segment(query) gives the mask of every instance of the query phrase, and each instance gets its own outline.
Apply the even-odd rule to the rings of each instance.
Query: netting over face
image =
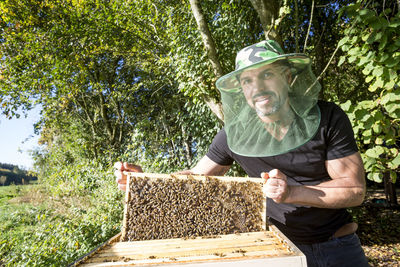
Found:
[[[320,86],[315,76],[311,70],[310,60],[305,60],[305,56],[297,56],[292,55],[285,57],[281,56],[277,59],[256,63],[248,67],[224,76],[216,83],[221,93],[225,119],[225,128],[228,144],[231,150],[239,155],[260,157],[278,155],[289,151],[302,145],[311,139],[318,130],[320,119],[319,109],[317,103]]]

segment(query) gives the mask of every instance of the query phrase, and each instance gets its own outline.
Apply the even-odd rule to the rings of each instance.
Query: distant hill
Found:
[[[0,186],[4,186],[12,184],[28,184],[29,182],[30,181],[37,180],[37,177],[31,173],[25,170],[20,169],[18,166],[11,164],[4,163],[0,163]]]

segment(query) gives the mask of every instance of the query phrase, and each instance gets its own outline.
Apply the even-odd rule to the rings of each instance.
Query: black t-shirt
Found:
[[[319,101],[318,105],[321,112],[321,120],[319,128],[314,137],[305,144],[284,154],[267,157],[246,157],[233,153],[227,145],[226,134],[223,129],[216,135],[209,149],[207,156],[216,163],[222,165],[230,165],[235,161],[241,166],[250,177],[260,177],[261,172],[267,172],[273,169],[278,169],[287,175],[289,185],[315,185],[331,179],[326,169],[325,161],[348,156],[358,151],[351,124],[346,114],[334,103]],[[270,220],[274,224],[289,238],[296,243],[312,243],[326,241],[339,227],[351,221],[351,217],[345,209],[333,209],[319,208],[290,204],[278,204],[267,198],[267,214]]]

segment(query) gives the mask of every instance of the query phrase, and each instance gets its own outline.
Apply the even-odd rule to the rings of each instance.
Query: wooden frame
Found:
[[[191,175],[184,175],[166,174],[146,173],[128,172],[124,172],[125,175],[127,175],[127,182],[125,198],[125,203],[129,203],[130,199],[129,185],[132,177],[136,177],[152,179],[193,179],[201,181],[206,181],[207,178],[212,178],[217,179],[223,182],[250,182],[262,184],[262,178],[240,177],[216,176]],[[266,210],[266,201],[263,201],[262,204],[263,206],[261,214],[262,222],[261,229],[266,230],[267,229]],[[124,210],[124,215],[122,233],[122,238],[126,237],[126,232],[128,216],[128,205],[125,205]]]
[[[177,267],[181,266],[200,267],[212,266],[225,267],[240,267],[244,266],[257,267],[267,266],[282,267],[307,267],[306,259],[300,250],[296,247],[274,226],[270,226],[270,231],[254,232],[248,233],[224,235],[219,238],[204,238],[198,237],[194,239],[175,239],[153,240],[126,242],[119,242],[120,235],[114,237],[97,249],[93,251],[76,262],[73,266],[83,266],[87,267],[98,266],[173,266]]]

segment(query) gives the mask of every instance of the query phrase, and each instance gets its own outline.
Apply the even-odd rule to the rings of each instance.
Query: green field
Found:
[[[72,262],[112,236],[119,232],[122,207],[117,204],[114,209],[109,207],[114,204],[105,198],[101,203],[97,203],[95,198],[91,196],[79,197],[55,197],[48,193],[42,185],[33,185],[17,186],[13,185],[0,187],[0,266],[65,266]]]

